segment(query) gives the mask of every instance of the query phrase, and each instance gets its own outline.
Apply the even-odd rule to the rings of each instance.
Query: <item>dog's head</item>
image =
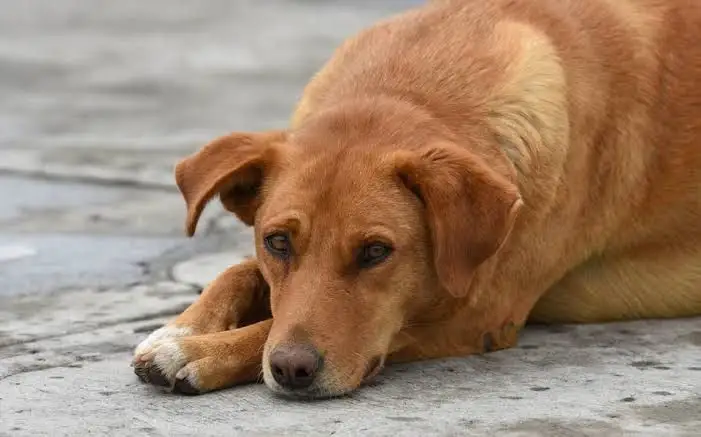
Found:
[[[218,194],[224,206],[246,224],[254,226],[257,257],[261,272],[270,287],[273,324],[264,352],[263,367],[266,384],[276,392],[309,397],[339,395],[354,389],[380,369],[397,333],[439,299],[467,297],[477,269],[499,249],[512,227],[521,202],[515,185],[487,165],[483,158],[452,142],[422,118],[411,119],[411,114],[389,114],[374,107],[351,114],[344,112],[324,114],[292,132],[236,133],[217,139],[178,165],[175,178],[188,206],[187,231],[191,236],[206,202]]]

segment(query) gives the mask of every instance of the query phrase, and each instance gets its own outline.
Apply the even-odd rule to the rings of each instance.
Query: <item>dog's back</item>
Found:
[[[472,133],[476,126],[493,135],[518,169],[520,186],[527,208],[500,260],[502,282],[494,283],[495,288],[524,284],[551,291],[536,308],[532,317],[542,320],[587,321],[642,317],[676,316],[701,312],[701,191],[701,3],[691,0],[452,0],[438,1],[379,24],[345,43],[308,86],[293,119],[293,126],[349,97],[366,94],[396,95],[425,107],[460,137],[468,125]],[[475,150],[488,157],[490,150]]]

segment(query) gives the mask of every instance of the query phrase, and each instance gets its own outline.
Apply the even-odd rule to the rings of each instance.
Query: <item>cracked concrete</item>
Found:
[[[698,435],[701,424],[701,319],[584,326],[527,327],[518,348],[480,356],[389,367],[376,382],[347,398],[320,402],[292,402],[274,397],[259,384],[188,398],[169,395],[139,383],[129,366],[133,346],[195,299],[199,290],[221,270],[252,253],[251,234],[213,202],[206,211],[195,239],[183,238],[184,207],[171,178],[173,163],[216,135],[236,129],[251,130],[283,125],[305,81],[344,37],[367,23],[421,1],[255,0],[152,1],[64,0],[0,1],[0,200],[0,436],[358,435],[467,435],[538,436]]]

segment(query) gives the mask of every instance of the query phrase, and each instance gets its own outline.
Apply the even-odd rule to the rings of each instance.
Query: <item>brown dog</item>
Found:
[[[308,85],[288,130],[264,133],[235,133],[216,140],[176,166],[176,180],[188,206],[187,233],[192,235],[205,204],[217,194],[227,209],[255,230],[257,258],[226,270],[186,312],[145,340],[136,350],[134,365],[142,379],[187,393],[200,393],[258,379],[261,370],[267,385],[277,393],[310,397],[338,395],[353,390],[378,372],[385,362],[465,355],[514,346],[524,322],[597,322],[641,318],[683,317],[701,314],[701,5],[693,0],[458,0],[434,2],[373,26],[345,43]]]

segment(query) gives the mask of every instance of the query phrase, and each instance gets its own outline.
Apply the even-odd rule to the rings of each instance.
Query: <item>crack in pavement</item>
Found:
[[[59,334],[34,337],[22,340],[15,340],[9,339],[0,344],[0,350],[14,346],[31,344],[39,341],[56,339],[72,335],[87,333],[93,331],[104,328],[112,327],[117,325],[147,321],[164,317],[173,316],[179,314],[189,306],[189,303],[169,309],[133,317],[106,322],[98,323],[92,326],[83,329],[79,329],[67,332],[63,332]]]
[[[0,375],[0,381],[2,381],[16,375],[41,371],[53,368],[64,367],[69,367],[66,365],[62,365],[40,364],[36,364],[34,365],[25,366],[21,369],[16,371],[11,371],[4,375]]]
[[[28,365],[23,365],[17,370],[10,370],[8,374],[0,375],[0,382],[14,376],[30,373],[39,372],[56,368],[79,368],[83,366],[77,361],[70,361],[64,364],[42,364],[40,363]]]
[[[175,184],[166,184],[162,183],[145,181],[127,177],[121,178],[117,177],[105,178],[87,175],[71,174],[71,175],[48,171],[40,170],[26,170],[0,167],[0,175],[17,176],[52,182],[69,182],[84,183],[92,185],[111,187],[140,188],[151,190],[171,192],[177,192],[177,188]]]

